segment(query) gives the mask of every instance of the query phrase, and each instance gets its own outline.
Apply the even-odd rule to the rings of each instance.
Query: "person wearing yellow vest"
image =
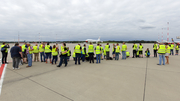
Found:
[[[4,41],[2,46],[1,44],[2,59],[2,64],[8,64],[7,59],[8,53],[8,49],[6,48],[10,48],[9,44],[6,44]]]
[[[175,55],[178,55],[179,47],[178,43],[176,43],[176,49],[175,47],[176,53]]]
[[[104,60],[106,57],[106,50],[105,49],[103,50]]]
[[[71,49],[70,51],[69,47],[67,47],[67,61],[69,61],[71,54]]]
[[[108,42],[106,46],[105,44],[106,56],[106,60],[109,60],[110,56],[109,58],[110,46]]]
[[[148,58],[150,56],[150,52],[148,47],[147,50],[145,52],[145,56]]]
[[[53,44],[52,52],[52,57],[53,55],[52,62],[51,61],[52,65],[55,60],[55,65],[58,59],[58,49],[55,44],[54,46]]]
[[[101,44],[100,45],[101,51],[100,56],[101,54],[101,60],[103,60],[102,54],[103,50],[103,48]]]
[[[84,44],[84,46],[82,48],[82,62],[86,61],[85,60],[86,50],[86,44]]]
[[[113,44],[112,51],[113,58],[115,58],[116,54],[116,46],[117,45]]]
[[[75,51],[74,53],[73,51],[73,59],[75,62],[76,55]]]
[[[34,44],[36,45],[34,46],[33,47],[34,51],[33,49],[34,57],[34,62],[36,62],[36,59],[38,63],[39,61],[39,49],[38,44]]]
[[[26,52],[27,48],[26,42],[24,42],[24,45],[23,43],[22,48],[23,60],[24,63],[27,63],[27,56]]]
[[[75,65],[77,65],[77,60],[79,65],[80,65],[80,60],[82,48],[81,47],[79,43],[78,45],[77,45],[74,47],[76,55],[75,61]]]
[[[135,58],[137,53],[136,49],[137,51],[137,44],[134,43],[133,47],[132,45],[133,51],[133,57],[131,58]]]
[[[159,64],[156,65],[161,65],[162,59],[163,61],[163,65],[165,65],[165,56],[166,50],[165,52],[166,49],[164,44],[162,43],[161,42],[158,49],[159,59]]]
[[[171,48],[170,51],[170,56],[171,54],[174,55],[174,43],[171,43],[170,48]]]
[[[139,50],[137,48],[136,53],[137,51],[136,55],[136,58],[139,57]]]
[[[115,49],[115,60],[119,60],[120,48],[119,44],[117,42]]]
[[[122,48],[121,52],[122,50],[122,59],[126,59],[126,55],[127,45],[126,46],[124,41],[123,43]]]
[[[154,57],[157,57],[157,50],[158,44],[157,46],[156,41],[153,46],[154,53]]]
[[[126,52],[126,57],[128,58],[130,56],[130,52]]]
[[[143,59],[143,46],[140,42],[139,47],[139,57],[141,58],[142,57]]]
[[[100,56],[101,52],[101,48],[99,43],[98,43],[95,49],[96,53],[96,62],[97,64],[100,63],[101,57]]]
[[[45,51],[45,45],[42,41],[40,47],[39,45],[39,50],[40,54],[41,62],[46,62],[45,59],[46,59],[44,51]]]
[[[49,41],[45,47],[45,51],[46,59],[46,64],[48,61],[48,57],[50,62],[51,64],[51,53],[52,55],[51,51],[52,53],[52,48],[49,44]]]
[[[28,66],[25,67],[31,67],[32,65],[32,56],[34,48],[33,50],[33,47],[29,44],[31,43],[27,43],[27,47],[28,47],[26,51],[28,62]]]
[[[166,60],[166,64],[169,64],[169,57],[170,51],[170,47],[167,42],[166,44],[165,48],[166,46],[165,54]]]
[[[94,62],[94,47],[90,41],[90,45],[88,47],[89,60],[91,64],[91,60],[93,64]]]
[[[64,60],[65,66],[66,68],[67,64],[67,52],[66,43],[63,43],[62,47],[61,45],[61,50],[60,61],[59,65],[56,67],[61,67],[61,66]]]

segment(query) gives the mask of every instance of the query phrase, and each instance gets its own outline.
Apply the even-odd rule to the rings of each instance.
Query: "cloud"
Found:
[[[180,21],[179,19],[180,15],[180,4],[179,0],[157,0],[146,1],[142,0],[86,0],[32,0],[28,1],[16,0],[0,0],[0,35],[4,37],[4,38],[0,40],[12,40],[17,39],[18,33],[19,33],[21,40],[37,40],[37,36],[41,35],[41,40],[84,40],[88,38],[98,38],[100,35],[102,40],[132,40],[137,39],[152,40],[156,40],[158,36],[158,33],[161,33],[161,28],[167,27],[167,22],[169,22],[170,32],[170,37],[175,37],[180,33],[179,29]],[[168,32],[164,30],[164,33]],[[147,36],[150,34],[152,36]]]

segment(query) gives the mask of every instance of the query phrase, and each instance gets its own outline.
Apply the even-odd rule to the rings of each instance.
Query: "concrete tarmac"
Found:
[[[5,77],[3,84],[2,91],[0,98],[0,101],[63,101],[179,101],[180,99],[180,80],[179,82],[180,73],[179,56],[170,56],[170,65],[157,65],[158,61],[158,58],[151,57],[149,58],[128,58],[125,60],[102,60],[100,64],[91,64],[88,62],[81,63],[81,65],[75,65],[73,60],[69,61],[68,66],[64,68],[64,64],[59,68],[54,65],[38,62],[33,62],[33,66],[27,69],[25,65],[20,66],[21,70],[13,70],[11,61],[7,67]],[[143,47],[152,47],[152,44],[148,44]],[[132,46],[133,45],[129,45],[129,51]],[[72,50],[74,45],[69,48]],[[12,59],[8,58],[9,62]],[[150,48],[151,53],[152,55],[152,51]]]

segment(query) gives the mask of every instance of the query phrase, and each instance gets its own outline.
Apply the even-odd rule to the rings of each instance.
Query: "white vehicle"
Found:
[[[86,41],[85,39],[86,43],[92,42],[93,43],[104,42],[100,40],[100,36],[98,39],[99,40],[90,39],[86,39]]]

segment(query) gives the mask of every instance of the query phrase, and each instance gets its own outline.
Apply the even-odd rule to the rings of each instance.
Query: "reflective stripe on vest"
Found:
[[[86,47],[82,47],[82,54],[85,54],[85,50],[83,49]]]
[[[53,48],[52,50],[52,54],[53,56],[57,56],[58,54],[57,50],[55,49],[57,48]]]
[[[159,45],[158,53],[164,54],[165,52],[165,45]]]
[[[117,46],[116,49],[116,53],[120,53],[120,46]]]
[[[75,47],[75,53],[81,53],[80,47],[81,46],[77,45]]]
[[[109,46],[110,45],[106,45],[105,48],[106,52],[109,52],[110,51]]]
[[[33,52],[35,53],[39,53],[39,51],[37,47],[38,46],[33,46],[33,50],[34,48]]]
[[[45,53],[50,53],[51,52],[50,47],[48,44],[46,47],[45,45]]]
[[[122,45],[122,51],[126,51],[127,46],[126,45]]]
[[[93,45],[89,45],[88,48],[88,53],[93,53],[94,51],[94,46]]]
[[[44,49],[42,43],[39,48],[39,52],[44,52]]]
[[[139,45],[139,51],[142,51],[143,49],[143,45]]]
[[[24,47],[27,45],[22,45],[22,52],[26,51],[24,50],[28,48]]]
[[[96,54],[100,54],[100,46],[96,46]]]
[[[30,46],[28,47],[29,53],[30,54],[34,53],[33,52],[33,49],[32,51],[30,47],[32,46]]]

